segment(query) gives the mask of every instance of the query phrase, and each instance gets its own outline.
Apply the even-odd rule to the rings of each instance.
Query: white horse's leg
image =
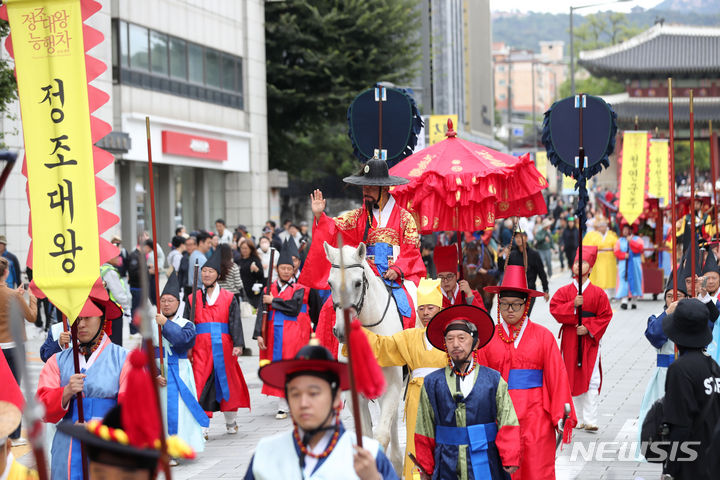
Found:
[[[389,447],[390,454],[389,458],[397,474],[401,476],[403,471],[404,449],[400,446],[398,430],[398,414],[396,414],[393,420],[391,427],[390,449]]]
[[[387,367],[382,369],[388,386],[381,399],[381,413],[374,437],[382,445],[384,450],[387,451],[391,436],[391,431],[397,419],[398,406],[400,401],[402,386],[402,371],[400,367]],[[395,428],[395,435],[397,435],[397,428]]]
[[[372,438],[373,434],[372,420],[370,411],[369,406],[369,400],[362,396],[359,396],[359,402],[361,419],[361,423],[363,431],[363,435]]]

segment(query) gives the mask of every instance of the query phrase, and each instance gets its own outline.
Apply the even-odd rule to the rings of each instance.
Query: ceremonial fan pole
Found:
[[[141,318],[140,330],[143,345],[147,353],[148,365],[148,370],[153,388],[154,399],[152,401],[156,402],[159,414],[158,419],[159,422],[160,458],[159,460],[167,480],[171,480],[171,472],[167,450],[163,417],[163,412],[157,379],[159,373],[155,360],[151,318],[146,308],[141,308],[140,312]],[[140,275],[141,291],[142,298],[147,298],[149,289],[148,284],[148,279],[146,275]],[[141,271],[145,271],[147,267],[144,256],[140,255],[140,265]],[[158,334],[158,347],[162,350],[162,336]]]
[[[150,124],[149,117],[146,115],[146,128],[149,178],[151,213],[152,231],[152,240],[154,271],[155,295],[156,313],[160,314],[160,303],[159,274],[157,245],[158,239],[157,235],[155,205],[154,181],[151,145]],[[158,353],[161,375],[165,378],[164,354],[162,340],[162,328],[158,323]],[[154,348],[153,351],[149,351],[148,355],[154,359]],[[194,280],[196,283],[197,279],[195,276]]]
[[[677,265],[677,234],[675,233],[677,221],[676,200],[675,175],[674,146],[674,125],[673,110],[672,87],[672,78],[668,77],[668,84],[669,144],[669,155],[670,177],[669,181],[670,189],[671,218],[672,224],[672,228],[670,229],[671,237],[672,263],[673,289],[673,301],[677,301],[677,274],[678,270]]]
[[[577,165],[578,173],[578,182],[584,182],[582,175],[583,167],[585,160],[585,150],[583,144],[583,111],[584,107],[583,103],[585,95],[581,94],[576,97],[576,107],[578,110],[579,134],[579,145]],[[578,296],[582,296],[582,251],[583,231],[585,215],[584,209],[578,208]],[[578,335],[577,356],[577,366],[582,368],[583,349],[582,338]],[[577,320],[578,326],[582,326],[582,305],[577,307]],[[582,204],[578,194],[578,204]]]
[[[348,371],[351,390],[351,400],[356,436],[356,443],[361,449],[363,445],[362,438],[362,428],[359,405],[359,398],[354,371],[352,359],[351,341],[346,342],[348,362]],[[346,337],[349,337],[351,328],[350,313],[350,308],[346,303],[345,268],[344,264],[342,235],[338,235],[338,247],[340,259],[341,282],[340,291],[340,302],[343,313],[343,317]]]
[[[709,121],[710,162],[711,168],[712,185],[715,220],[715,234],[716,238],[720,238],[720,215],[718,211],[718,203],[716,183],[717,183],[717,165],[715,160],[717,152],[716,151],[717,147],[713,133],[712,120]]]
[[[689,93],[689,110],[690,132],[690,177],[691,197],[690,201],[691,233],[691,241],[690,246],[691,252],[691,296],[696,297],[695,279],[696,275],[696,257],[695,246],[697,241],[696,236],[695,194],[695,170],[694,147],[694,123],[693,100],[693,90],[691,89]]]

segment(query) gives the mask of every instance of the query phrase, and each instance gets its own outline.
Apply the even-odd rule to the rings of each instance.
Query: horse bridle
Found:
[[[347,268],[363,268],[363,283],[360,298],[358,303],[354,303],[350,305],[351,309],[353,307],[359,316],[363,307],[368,285],[368,281],[364,271],[364,266],[361,264],[351,264],[344,267]],[[372,328],[382,323],[386,314],[387,314],[392,296],[391,287],[386,286],[388,293],[388,299],[382,315],[378,322],[368,325],[362,325],[366,328]],[[332,263],[330,267],[339,269],[343,267]],[[340,307],[339,303],[334,301],[334,309]]]

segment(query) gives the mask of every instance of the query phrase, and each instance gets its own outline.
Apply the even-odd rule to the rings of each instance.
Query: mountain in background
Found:
[[[566,55],[569,51],[569,14],[555,14],[532,12],[493,12],[493,42],[503,42],[510,47],[538,51],[540,41],[561,40],[565,42]],[[663,20],[667,24],[678,24],[704,26],[720,26],[720,0],[666,0],[652,9],[646,10],[637,9],[633,12],[626,14],[630,24],[646,29],[652,26],[656,21]],[[574,28],[580,25],[586,20],[576,12],[573,16]]]

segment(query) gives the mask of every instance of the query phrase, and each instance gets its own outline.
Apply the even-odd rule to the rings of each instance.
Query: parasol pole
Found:
[[[359,396],[353,369],[351,343],[349,340],[351,326],[350,315],[350,308],[346,303],[347,296],[345,290],[345,268],[344,264],[342,235],[338,235],[338,245],[340,257],[340,270],[341,274],[340,297],[340,304],[343,311],[343,316],[346,338],[349,338],[346,342],[347,354],[348,362],[347,362],[350,385],[352,409],[356,435],[356,443],[361,449],[363,445],[362,438],[362,428],[359,404]]]
[[[71,335],[74,369],[74,374],[80,374],[79,353],[78,336],[77,338],[78,319],[71,325]],[[81,461],[83,480],[88,480],[87,452],[83,442],[81,442]],[[78,423],[85,423],[84,414],[83,402],[82,400],[83,396],[82,391],[76,394],[76,404],[78,415]],[[64,313],[62,315],[64,324],[68,321]]]
[[[677,221],[676,202],[675,175],[674,146],[674,125],[673,110],[672,87],[672,78],[668,77],[668,84],[669,132],[669,153],[670,175],[669,183],[670,187],[670,193],[671,215],[672,226],[670,230],[671,236],[672,264],[673,286],[673,301],[677,301],[677,234],[675,233]]]
[[[579,185],[582,180],[582,174],[585,161],[585,152],[583,144],[583,110],[585,106],[585,94],[580,94],[575,97],[575,106],[578,110],[579,134],[579,145],[578,156],[576,164],[578,174],[577,179]],[[578,280],[578,296],[582,296],[582,249],[583,231],[585,214],[584,209],[578,208]],[[577,367],[582,367],[583,349],[582,339],[578,335],[577,346]],[[577,309],[577,322],[578,326],[582,326],[582,304]],[[578,191],[578,207],[582,204],[580,197],[582,192]]]
[[[153,240],[152,241],[154,266],[155,296],[156,313],[160,314],[160,300],[159,277],[158,258],[157,245],[158,241],[156,223],[153,165],[152,160],[151,141],[149,116],[146,116],[146,129],[149,179],[151,211],[152,231]],[[158,323],[158,353],[161,375],[165,378],[164,354],[162,340],[162,328]],[[194,277],[194,281],[197,282],[197,277]]]
[[[696,273],[696,254],[694,246],[697,243],[696,234],[695,192],[695,169],[694,146],[694,123],[693,100],[693,89],[689,90],[689,110],[690,132],[690,168],[691,208],[690,212],[691,220],[691,241],[690,245],[691,253],[691,296],[696,297],[695,281]]]
[[[709,130],[710,152],[710,158],[712,185],[715,218],[715,233],[716,237],[720,235],[720,223],[718,209],[718,202],[716,185],[717,181],[717,167],[715,159],[717,146],[714,138],[712,120],[709,120]]]

